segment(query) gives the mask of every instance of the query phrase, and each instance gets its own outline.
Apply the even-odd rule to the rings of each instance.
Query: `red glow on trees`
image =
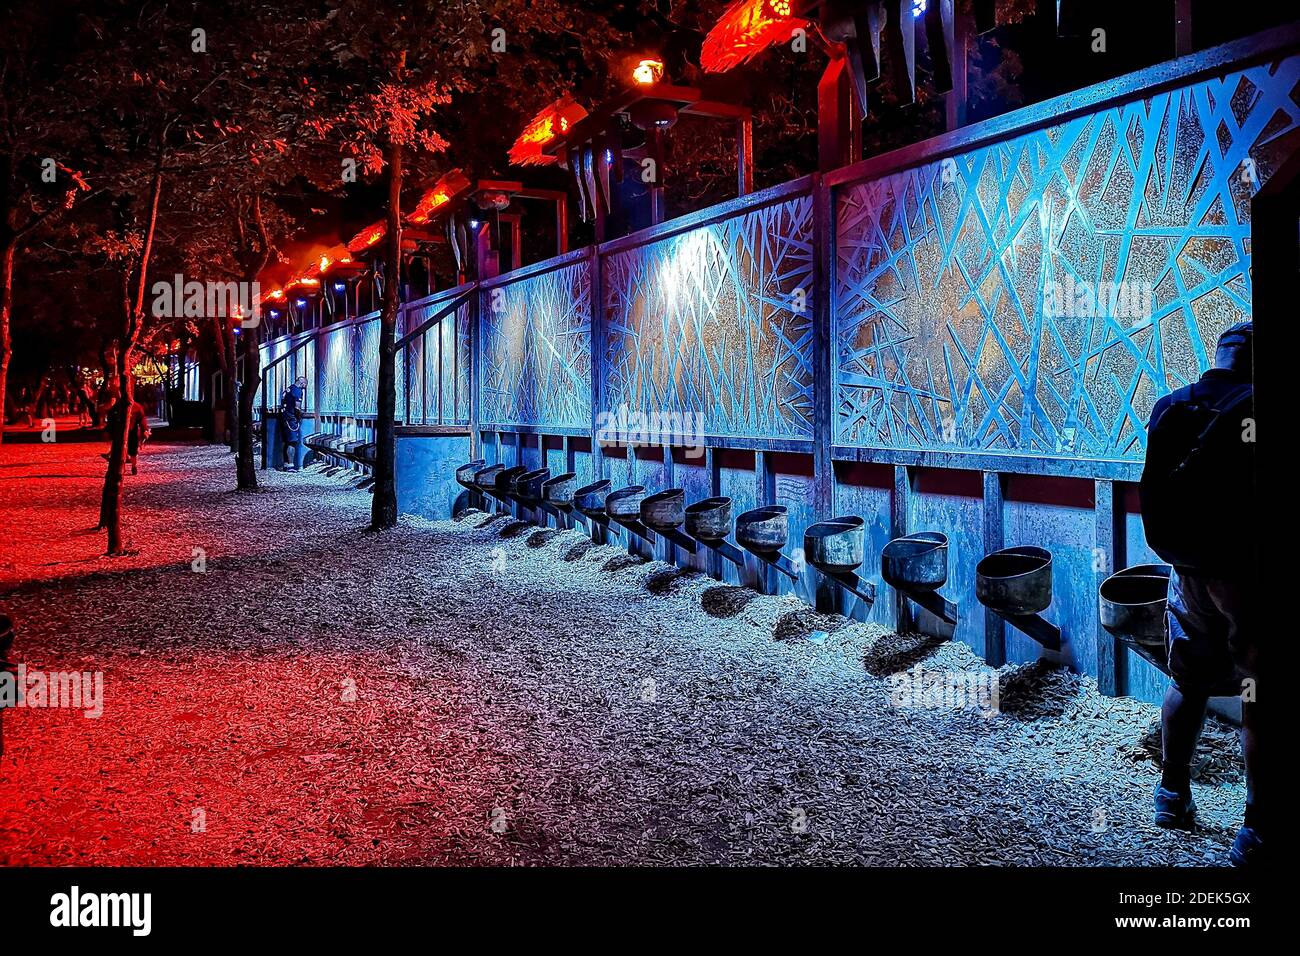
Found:
[[[707,72],[725,72],[751,59],[770,47],[788,39],[797,28],[807,28],[809,21],[793,15],[792,0],[738,0],[723,15],[705,39],[701,52],[701,64]]]

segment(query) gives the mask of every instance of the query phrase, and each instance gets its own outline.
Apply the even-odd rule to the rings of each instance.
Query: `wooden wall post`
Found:
[[[1098,588],[1107,576],[1124,567],[1127,561],[1122,493],[1114,481],[1107,479],[1095,480],[1095,532],[1094,559],[1095,583]],[[1117,640],[1100,626],[1099,610],[1094,616],[1094,636],[1097,666],[1097,679],[1100,692],[1108,696],[1116,696],[1121,692],[1123,652]],[[1094,588],[1094,604],[1099,600]]]
[[[1004,548],[1004,521],[1003,512],[1004,498],[1003,477],[1000,473],[985,471],[983,475],[983,541],[985,555]],[[991,667],[999,667],[1006,663],[1005,629],[1003,618],[991,610],[985,607],[984,636],[984,659]]]
[[[910,498],[912,493],[914,476],[911,467],[906,465],[895,465],[893,493],[891,497],[891,539],[907,535],[909,523],[908,516]],[[910,600],[900,592],[895,591],[895,630],[900,633],[911,631],[915,625],[915,618]]]

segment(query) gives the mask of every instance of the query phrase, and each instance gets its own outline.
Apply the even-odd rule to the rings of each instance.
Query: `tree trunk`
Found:
[[[121,524],[123,466],[126,450],[126,438],[131,426],[130,411],[134,393],[134,383],[130,373],[136,345],[139,340],[145,319],[144,304],[163,181],[163,154],[161,149],[152,182],[149,215],[138,267],[137,285],[133,299],[130,288],[130,271],[124,273],[122,293],[124,334],[115,359],[120,391],[114,408],[121,413],[116,419],[110,417],[112,442],[107,473],[101,503],[100,526],[108,530],[108,556],[116,556],[126,553]]]
[[[236,385],[238,364],[236,352],[236,339],[229,319],[218,316],[214,318],[219,339],[219,347],[223,378],[223,394],[227,416],[228,444],[232,453],[237,454],[240,440],[240,425],[241,421],[240,406]]]
[[[128,372],[131,366],[132,349],[125,347],[119,350],[117,368],[118,379],[121,384],[117,400],[108,416],[111,443],[108,466],[101,502],[100,526],[108,531],[107,555],[118,556],[125,553],[125,543],[122,531],[121,508],[123,477],[128,433],[131,426],[130,412],[134,391],[133,382]]]
[[[13,273],[18,242],[10,240],[0,250],[0,443],[3,443],[3,426],[5,418],[7,377],[12,353],[12,343],[10,329],[10,322],[13,298]]]
[[[387,161],[389,179],[387,222],[388,241],[385,258],[385,279],[380,326],[376,435],[377,450],[374,474],[371,529],[376,531],[396,526],[398,511],[395,483],[396,341],[396,325],[400,302],[401,272],[401,193],[403,174],[403,150],[400,143],[389,142]]]
[[[258,487],[254,458],[252,418],[253,404],[260,380],[260,356],[257,327],[242,328],[239,338],[241,343],[242,361],[238,364],[240,385],[238,391],[239,418],[242,424],[239,430],[236,467],[237,473],[237,487],[241,489],[254,489]],[[263,421],[263,441],[266,441],[265,426]]]

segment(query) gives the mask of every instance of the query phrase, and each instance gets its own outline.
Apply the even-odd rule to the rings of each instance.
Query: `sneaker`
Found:
[[[1230,860],[1233,866],[1239,867],[1256,866],[1260,865],[1262,858],[1262,841],[1257,830],[1248,826],[1242,826],[1237,833],[1232,847],[1230,851]]]
[[[1158,785],[1154,798],[1154,821],[1159,827],[1179,829],[1192,829],[1195,821],[1196,807],[1190,795],[1181,795]]]

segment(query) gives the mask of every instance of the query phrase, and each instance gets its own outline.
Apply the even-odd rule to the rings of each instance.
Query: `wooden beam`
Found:
[[[1003,477],[1000,473],[985,471],[983,475],[983,541],[985,555],[1004,548],[1004,498]],[[1003,618],[990,609],[985,608],[984,639],[984,656],[986,663],[993,667],[999,667],[1006,663],[1005,626]]]
[[[1114,481],[1102,479],[1094,482],[1095,535],[1094,556],[1095,585],[1093,599],[1094,607],[1098,600],[1097,589],[1105,578],[1127,565],[1122,494]],[[1122,683],[1123,649],[1116,639],[1100,625],[1099,613],[1093,614],[1098,687],[1101,693],[1107,696],[1118,696]]]

